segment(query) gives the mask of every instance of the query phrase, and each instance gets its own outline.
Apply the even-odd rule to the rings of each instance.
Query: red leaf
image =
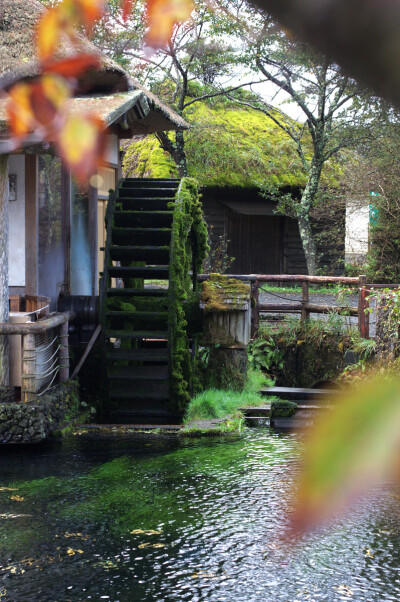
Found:
[[[128,20],[133,4],[136,0],[123,0],[122,5],[122,16],[125,23]]]
[[[45,73],[54,73],[66,78],[74,77],[78,77],[89,69],[94,69],[99,67],[100,63],[99,57],[93,54],[83,54],[79,55],[76,55],[66,59],[58,61],[49,61],[43,64],[43,69]]]

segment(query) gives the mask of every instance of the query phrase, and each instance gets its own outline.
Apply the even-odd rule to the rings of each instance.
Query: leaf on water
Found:
[[[104,134],[104,123],[100,118],[95,115],[81,115],[69,114],[66,119],[65,123],[56,141],[60,154],[67,166],[81,184],[85,185],[93,174],[97,171],[102,161],[105,147]]]
[[[157,544],[152,544],[152,548],[159,549],[165,547],[165,544],[159,543],[155,543]]]
[[[145,542],[147,543],[140,544],[138,547],[138,549],[143,549],[151,545],[150,542]]]
[[[332,412],[324,412],[312,430],[306,443],[303,457],[304,465],[294,489],[295,505],[291,521],[291,531],[297,536],[326,519],[337,514],[369,487],[398,475],[400,436],[399,424],[400,420],[400,381],[393,379],[374,378],[375,380],[365,382],[357,389],[336,402]]]
[[[83,553],[83,550],[78,549],[74,549],[69,547],[67,550],[67,554],[70,556],[72,556],[78,553],[81,554]]]
[[[10,498],[11,500],[20,502],[24,501],[25,498],[21,496],[17,495],[14,495],[10,496]]]
[[[171,36],[175,24],[181,21],[185,21],[189,18],[194,7],[193,0],[148,0],[147,7],[147,21],[149,28],[146,37],[146,44],[153,48],[158,48],[167,43]]]

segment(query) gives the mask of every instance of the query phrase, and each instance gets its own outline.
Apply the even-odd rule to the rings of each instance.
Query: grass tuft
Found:
[[[247,379],[244,390],[240,392],[230,390],[208,389],[195,396],[190,402],[185,415],[184,422],[195,420],[222,418],[237,413],[239,409],[248,406],[255,406],[265,404],[265,398],[258,392],[262,389],[273,385],[272,381],[259,371],[253,370],[249,370]]]

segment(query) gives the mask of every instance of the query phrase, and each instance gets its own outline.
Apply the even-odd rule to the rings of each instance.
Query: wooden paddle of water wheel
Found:
[[[189,398],[192,377],[191,354],[192,339],[188,336],[184,305],[196,285],[196,275],[203,260],[207,245],[207,235],[199,201],[196,182],[188,177],[180,181],[172,179],[124,179],[110,196],[106,215],[107,234],[105,254],[105,265],[100,294],[101,315],[104,337],[108,395],[107,411],[114,420],[135,423],[166,423],[178,420],[182,415]]]

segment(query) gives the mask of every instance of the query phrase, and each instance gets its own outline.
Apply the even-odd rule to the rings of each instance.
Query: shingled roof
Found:
[[[118,108],[121,118],[125,108],[130,111],[127,122],[129,135],[188,128],[188,124],[177,114],[127,74],[125,70],[113,60],[103,54],[84,36],[78,35],[78,48],[80,52],[96,54],[100,60],[99,68],[91,70],[80,79],[75,98],[71,102],[72,110],[91,110],[100,114],[108,124],[116,122],[115,112]],[[36,0],[0,0],[0,77],[12,80],[18,77],[30,78],[36,76],[40,70],[35,50],[34,33],[36,23],[46,9]],[[66,37],[61,43],[56,58],[64,58],[77,52]],[[0,130],[6,131],[4,107],[5,101],[0,99]],[[139,110],[132,110],[137,103]]]

